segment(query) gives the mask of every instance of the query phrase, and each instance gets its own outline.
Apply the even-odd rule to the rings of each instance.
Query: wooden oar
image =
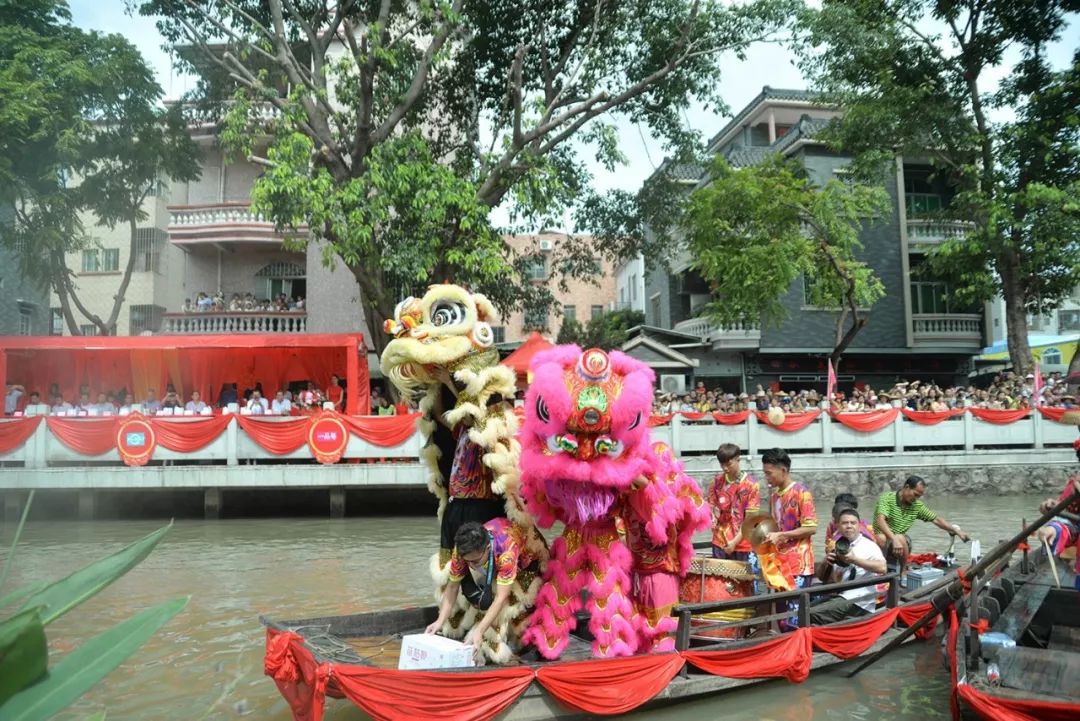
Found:
[[[1036,521],[1019,532],[1016,536],[995,548],[976,563],[970,564],[964,571],[964,577],[971,579],[983,573],[990,565],[1013,551],[1017,545],[1026,540],[1032,533],[1072,504],[1080,499],[1080,490],[1075,489],[1068,497],[1046,512]],[[953,581],[950,585],[930,598],[932,607],[923,617],[907,628],[884,647],[867,659],[847,675],[849,678],[871,665],[926,625],[959,597],[958,592],[962,595],[962,579]]]

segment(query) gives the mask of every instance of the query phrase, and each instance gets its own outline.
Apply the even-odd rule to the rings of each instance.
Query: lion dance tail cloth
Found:
[[[538,559],[547,560],[547,549],[520,497],[518,463],[521,447],[516,439],[519,424],[511,406],[517,384],[513,370],[499,364],[489,320],[495,312],[487,298],[452,284],[433,285],[421,299],[409,298],[398,304],[393,319],[386,320],[384,330],[394,336],[381,355],[382,373],[404,394],[418,398],[422,416],[417,425],[426,441],[420,455],[428,470],[428,487],[439,500],[440,550],[430,563],[438,597],[450,576],[448,566],[457,529],[467,521],[483,522],[505,515],[525,530],[525,547]],[[445,630],[451,636],[460,635],[459,621],[471,626],[468,603],[459,595],[460,611]],[[522,603],[531,606],[531,598],[522,598]]]
[[[693,552],[690,537],[709,521],[697,484],[685,474],[668,450],[651,448],[647,423],[653,395],[653,373],[647,366],[619,352],[582,351],[576,346],[560,346],[537,356],[532,365],[533,381],[527,394],[522,442],[521,494],[542,528],[561,520],[567,528],[554,543],[525,640],[534,644],[545,658],[558,658],[565,649],[582,605],[588,610],[595,657],[620,656],[667,647],[674,620],[668,614],[677,599],[678,575],[684,575]]]

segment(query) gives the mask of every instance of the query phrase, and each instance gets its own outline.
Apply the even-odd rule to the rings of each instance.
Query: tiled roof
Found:
[[[816,102],[819,98],[818,94],[811,91],[796,89],[787,89],[773,88],[767,85],[763,87],[762,92],[749,103],[707,143],[710,148],[733,127],[738,127],[759,105],[767,100],[785,100],[809,102]]]
[[[782,137],[776,141],[772,147],[776,152],[781,152],[799,139],[810,139],[816,137],[829,123],[831,119],[821,118],[814,118],[804,114],[796,125],[792,128]]]
[[[776,153],[776,149],[771,146],[738,146],[733,148],[726,154],[726,158],[729,164],[734,167],[746,167],[756,165],[762,162],[768,157]]]

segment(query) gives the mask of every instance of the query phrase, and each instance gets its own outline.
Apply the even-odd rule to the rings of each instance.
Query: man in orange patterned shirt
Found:
[[[813,496],[808,488],[790,477],[791,459],[784,449],[767,449],[762,455],[762,467],[767,483],[771,487],[770,510],[780,530],[766,534],[765,541],[776,546],[776,555],[785,574],[793,579],[795,588],[805,588],[811,585],[815,570],[812,537],[817,530],[818,524]],[[781,629],[793,629],[798,625],[796,618],[780,622]],[[798,602],[790,602],[789,610],[798,611]]]
[[[742,538],[741,525],[747,516],[758,513],[760,508],[760,491],[757,481],[749,474],[741,471],[740,448],[733,443],[724,443],[718,447],[716,455],[722,471],[714,477],[707,495],[713,518],[712,553],[714,558],[748,561],[752,552],[749,540]]]

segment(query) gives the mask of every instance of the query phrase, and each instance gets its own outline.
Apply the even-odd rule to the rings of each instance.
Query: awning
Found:
[[[526,375],[533,358],[539,352],[552,348],[552,344],[542,337],[539,333],[534,331],[527,338],[517,349],[500,362],[513,369],[518,376]]]
[[[1043,359],[1045,355],[1057,356],[1061,358],[1048,364],[1068,366],[1076,352],[1080,337],[1073,335],[1029,335],[1028,340],[1034,358],[1041,363],[1047,363]],[[975,362],[986,363],[1000,363],[1009,361],[1008,345],[1007,340],[1001,340],[983,349],[982,354],[975,358]]]

